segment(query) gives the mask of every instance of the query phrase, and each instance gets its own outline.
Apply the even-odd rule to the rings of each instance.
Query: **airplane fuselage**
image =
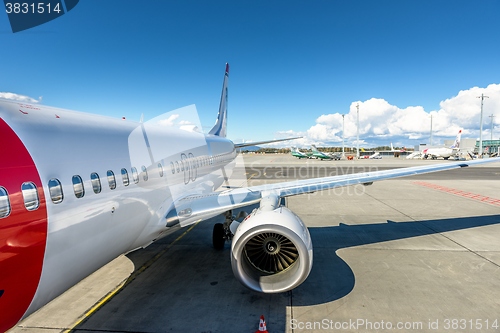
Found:
[[[0,130],[2,158],[0,169],[0,310],[8,326],[0,327],[0,331],[7,329],[119,255],[144,246],[178,228],[181,224],[167,225],[165,217],[173,208],[173,201],[187,193],[200,194],[210,193],[221,185],[228,175],[224,172],[215,172],[233,161],[236,155],[233,143],[226,138],[173,128],[166,128],[66,110],[1,100],[0,105]]]
[[[440,148],[429,148],[423,151],[423,155],[429,156],[433,158],[437,158],[441,157],[447,159],[452,156],[457,154],[458,150],[459,149],[454,148],[450,148],[442,147]]]

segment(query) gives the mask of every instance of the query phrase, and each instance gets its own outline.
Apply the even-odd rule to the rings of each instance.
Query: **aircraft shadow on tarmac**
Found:
[[[291,292],[279,294],[263,294],[248,290],[233,277],[229,257],[229,244],[222,252],[211,249],[211,231],[214,221],[210,220],[199,224],[173,246],[168,245],[180,234],[170,235],[147,248],[127,255],[138,270],[147,259],[168,248],[162,256],[101,309],[76,328],[75,332],[90,330],[134,331],[139,332],[160,332],[166,329],[198,332],[202,327],[204,332],[226,332],[229,326],[237,332],[256,327],[261,314],[266,314],[268,327],[286,327],[286,307],[291,306],[306,306],[322,304],[337,300],[349,294],[354,289],[356,277],[350,266],[337,254],[338,250],[358,246],[491,225],[500,224],[500,215],[428,220],[414,222],[393,222],[359,225],[344,225],[314,228],[309,228],[314,246],[314,264],[310,276],[303,284]]]
[[[416,237],[497,224],[500,224],[500,215],[428,220],[413,222],[393,222],[359,225],[348,225],[342,224],[332,227],[309,228],[313,243],[314,251],[314,266],[308,279],[300,286],[294,290],[294,305],[303,306],[319,304],[334,301],[347,295],[353,290],[355,283],[355,276],[351,268],[343,259],[338,256],[337,251],[345,248]]]

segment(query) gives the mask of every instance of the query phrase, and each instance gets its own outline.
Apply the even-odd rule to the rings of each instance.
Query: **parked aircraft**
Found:
[[[227,108],[227,92],[229,69],[226,65],[219,111],[216,122],[208,134],[172,127],[162,121],[139,123],[34,104],[0,100],[0,241],[0,332],[5,331],[90,274],[120,255],[147,246],[156,240],[178,229],[221,214],[231,217],[233,209],[254,204],[259,206],[242,221],[230,218],[224,223],[216,223],[213,230],[213,247],[222,249],[226,241],[230,241],[230,259],[234,275],[245,286],[256,291],[268,293],[284,292],[300,285],[310,273],[313,261],[311,236],[302,220],[289,209],[281,205],[282,198],[355,184],[367,184],[380,180],[464,167],[498,160],[491,159],[431,165],[300,180],[238,188],[218,189],[228,178],[233,170],[238,145],[226,138]],[[195,110],[194,105],[175,111]]]
[[[320,152],[315,145],[311,145],[312,152],[312,156],[318,159],[323,160],[327,159],[330,160],[334,158],[330,155],[326,153]]]
[[[422,157],[422,153],[419,151],[415,151],[410,154],[406,156],[406,159],[421,159]]]
[[[360,158],[367,159],[382,159],[382,155],[381,157],[380,152],[375,152],[372,154],[368,155],[364,155]],[[363,147],[359,149],[363,152],[366,152]]]
[[[296,157],[300,159],[305,158],[310,158],[310,154],[305,154],[307,153],[302,152],[296,147],[291,147],[291,152],[292,156]]]
[[[460,129],[456,137],[454,144],[448,148],[448,147],[429,148],[422,151],[422,155],[426,158],[436,159],[441,157],[445,159],[446,161],[450,157],[457,154],[459,150],[460,143],[462,131]]]
[[[401,149],[394,149],[392,142],[391,141],[390,147],[391,145],[391,151],[394,152],[405,152],[406,150],[405,148]]]

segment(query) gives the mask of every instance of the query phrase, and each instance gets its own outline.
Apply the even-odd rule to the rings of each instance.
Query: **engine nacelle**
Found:
[[[276,293],[288,291],[300,285],[308,276],[311,270],[313,257],[312,244],[309,232],[301,219],[285,206],[272,210],[266,210],[258,209],[251,213],[238,227],[232,240],[231,253],[231,262],[234,275],[244,285],[253,290],[266,293]]]

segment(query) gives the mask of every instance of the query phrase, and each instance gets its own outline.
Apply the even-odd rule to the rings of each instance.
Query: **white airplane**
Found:
[[[491,159],[453,163],[290,181],[282,183],[218,190],[232,170],[238,146],[226,138],[228,68],[226,64],[219,114],[215,124],[208,134],[166,126],[155,125],[150,122],[138,123],[33,104],[0,100],[0,253],[0,332],[5,331],[119,255],[147,246],[156,240],[178,229],[221,214],[231,215],[232,210],[252,204],[260,205],[242,221],[230,220],[214,225],[213,246],[222,249],[226,241],[231,241],[230,258],[234,275],[244,286],[259,292],[276,293],[290,290],[300,285],[310,273],[313,260],[313,247],[308,230],[299,217],[286,207],[280,205],[280,198],[355,184],[369,184],[374,181],[464,167],[499,160]]]
[[[406,150],[405,148],[401,149],[394,149],[392,142],[390,144],[391,148],[391,152],[405,152]]]
[[[450,159],[448,158],[457,154],[459,150],[460,143],[462,131],[460,129],[456,137],[454,144],[448,148],[449,147],[441,147],[424,149],[422,152],[422,157],[423,155],[425,159],[426,158],[436,159],[441,157],[445,159],[445,160]]]
[[[291,152],[292,156],[296,157],[300,159],[305,158],[310,158],[310,155],[306,154],[307,153],[302,152],[296,147],[291,147]]]
[[[415,151],[410,154],[406,156],[406,159],[421,159],[422,157],[422,155],[420,151]]]
[[[382,155],[381,157],[380,152],[375,152],[374,154],[370,155],[369,154],[367,158],[370,159],[382,159]]]
[[[330,160],[334,158],[330,155],[319,151],[315,145],[313,143],[311,146],[312,154],[312,156],[316,158],[317,159],[323,160],[327,159]]]
[[[381,157],[380,152],[374,152],[373,154],[369,155],[364,155],[360,158],[365,159],[382,159],[382,155]],[[362,147],[360,150],[364,152],[365,152],[365,151]]]

